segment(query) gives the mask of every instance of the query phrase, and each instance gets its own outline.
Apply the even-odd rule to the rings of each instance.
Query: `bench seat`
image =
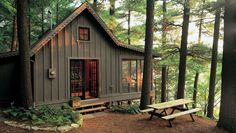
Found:
[[[184,111],[176,113],[162,117],[162,119],[169,120],[174,119],[174,118],[188,114],[190,114],[203,110],[200,108],[193,108],[195,109],[191,109]]]
[[[147,108],[149,109],[140,110],[141,113],[145,113],[150,112],[154,110],[153,108]]]

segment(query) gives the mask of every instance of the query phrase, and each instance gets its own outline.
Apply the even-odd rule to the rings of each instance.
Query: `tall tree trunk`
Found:
[[[167,40],[166,39],[166,32],[167,24],[166,11],[167,13],[166,4],[166,0],[163,0],[163,10],[162,8],[163,12],[163,18],[162,22],[163,20],[162,25],[162,44],[165,45]]]
[[[161,93],[161,102],[166,102],[166,66],[162,66],[162,80]]]
[[[11,46],[11,50],[12,52],[17,50],[17,17],[15,16],[13,16],[13,33]]]
[[[58,24],[59,20],[59,0],[57,0],[56,7],[56,21]]]
[[[98,3],[97,0],[93,0],[93,8],[97,13],[98,10],[98,6],[97,8]]]
[[[199,44],[203,41],[201,40],[202,34],[202,26],[204,21],[203,17],[204,13],[204,7],[203,7],[205,3],[205,0],[202,0],[202,3],[200,16],[199,27],[198,40],[198,44]]]
[[[184,98],[185,82],[186,65],[187,53],[188,34],[189,22],[190,13],[189,0],[185,0],[184,7],[183,23],[182,30],[181,43],[180,52],[179,69],[178,84],[177,99]]]
[[[21,96],[22,104],[25,108],[26,107],[32,106],[32,91],[31,78],[30,59],[29,37],[28,20],[28,16],[27,18],[28,12],[28,0],[18,0],[17,3],[17,22],[18,32],[19,46],[20,64],[20,68],[19,66],[20,72],[20,84]]]
[[[197,99],[196,101],[197,97],[197,90],[198,82],[199,74],[200,73],[196,72],[194,83],[194,89],[193,94],[193,98],[194,104],[193,102],[192,108],[196,108],[196,103]]]
[[[216,73],[217,63],[218,47],[219,33],[221,12],[221,8],[217,8],[216,10],[215,17],[214,32],[213,43],[212,54],[211,65],[210,80],[209,89],[208,104],[207,113],[207,117],[212,118],[213,118],[214,109],[214,105],[215,89],[215,83]]]
[[[166,70],[166,101],[169,101],[169,90],[168,87],[169,89],[168,85],[169,73],[169,67],[170,69],[169,65]]]
[[[222,83],[221,98],[221,102],[219,120],[217,126],[225,129],[229,131],[230,132],[235,133],[236,131],[236,84],[235,80],[236,74],[235,67],[236,69],[236,44],[235,46],[236,39],[235,35],[236,23],[236,18],[235,20],[236,12],[236,4],[235,0],[227,0],[225,1],[224,28],[224,45],[223,50],[222,71]]]
[[[110,14],[110,16],[113,16],[115,13],[115,0],[109,0],[110,4],[110,10],[109,8]]]
[[[146,17],[146,24],[145,41],[145,46],[144,63],[143,80],[142,86],[141,101],[140,105],[140,109],[144,109],[147,108],[146,105],[150,104],[150,92],[152,84],[151,85],[152,79],[152,52],[153,42],[153,38],[154,14],[154,0],[147,0]]]
[[[44,8],[42,4],[41,11],[41,33],[43,36],[44,32]]]
[[[131,37],[130,39],[131,35],[131,28],[130,24],[131,20],[131,5],[130,4],[132,3],[129,3],[128,10],[128,45],[132,44],[131,43]]]

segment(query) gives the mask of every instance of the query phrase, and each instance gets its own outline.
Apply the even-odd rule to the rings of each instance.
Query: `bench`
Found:
[[[161,117],[162,119],[167,120],[169,121],[170,127],[172,127],[171,120],[172,120],[177,117],[185,115],[190,114],[191,117],[194,122],[194,119],[192,115],[192,113],[195,113],[202,110],[201,108],[193,108],[195,109],[191,109],[184,111],[172,114]]]
[[[153,108],[146,108],[148,109],[140,110],[141,113],[146,113],[150,112],[154,110]]]

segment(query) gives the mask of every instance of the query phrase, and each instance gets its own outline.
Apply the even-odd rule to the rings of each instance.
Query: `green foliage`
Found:
[[[73,123],[73,122],[79,124],[80,120],[82,119],[82,115],[78,112],[74,112],[73,110],[68,104],[64,104],[60,109],[51,108],[47,106],[45,106],[38,108],[33,108],[31,107],[27,109],[22,107],[12,107],[3,111],[6,115],[13,119],[26,121],[30,121],[33,125],[48,124],[59,126]]]
[[[1,0],[0,3],[0,13],[1,11],[0,17],[4,17],[4,16],[8,18],[8,17],[12,17],[14,14],[15,16],[16,10],[13,5],[13,1],[11,0]]]
[[[125,104],[123,105],[116,105],[111,107],[110,111],[115,112],[127,114],[136,114],[140,113],[139,105],[138,104],[134,104],[130,105]]]

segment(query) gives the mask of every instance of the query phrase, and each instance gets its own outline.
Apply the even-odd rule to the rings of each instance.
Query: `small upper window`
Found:
[[[90,29],[86,27],[80,27],[78,28],[79,32],[79,40],[84,41],[90,41]]]

